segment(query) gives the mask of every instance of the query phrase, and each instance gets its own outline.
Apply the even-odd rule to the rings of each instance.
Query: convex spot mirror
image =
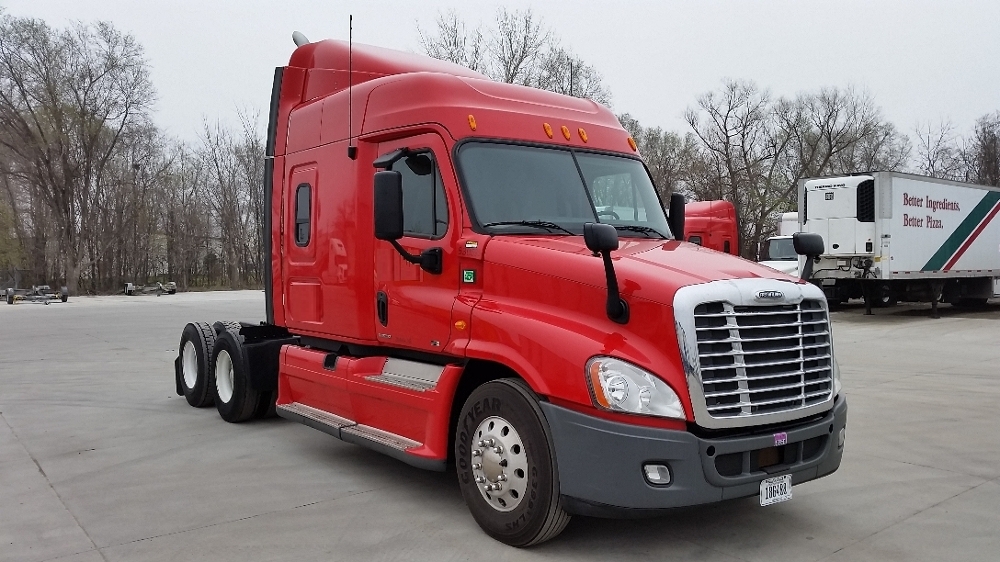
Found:
[[[793,234],[793,246],[796,253],[802,255],[813,257],[819,256],[823,254],[825,249],[823,238],[819,234],[798,232]]]
[[[393,241],[400,239],[403,235],[403,212],[402,175],[396,171],[381,171],[374,174],[374,209],[375,237],[380,240]]]
[[[619,241],[617,231],[612,225],[600,223],[584,223],[584,239],[588,249],[595,253],[608,252],[619,249]]]

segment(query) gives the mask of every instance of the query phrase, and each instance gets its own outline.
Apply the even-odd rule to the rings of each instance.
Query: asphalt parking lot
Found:
[[[262,319],[263,293],[247,291],[148,297],[71,298],[69,304],[0,306],[0,561],[305,560],[516,560],[883,561],[998,560],[1000,551],[1000,302],[976,313],[942,306],[942,319],[930,320],[927,307],[895,307],[865,317],[860,304],[833,313],[835,343],[850,407],[846,451],[841,469],[831,477],[797,486],[792,501],[763,508],[752,498],[679,511],[658,519],[625,521],[575,518],[564,533],[551,542],[524,551],[506,547],[482,534],[465,508],[453,473],[428,473],[280,418],[233,426],[220,420],[214,409],[194,409],[174,393],[172,367],[182,326],[189,320]]]

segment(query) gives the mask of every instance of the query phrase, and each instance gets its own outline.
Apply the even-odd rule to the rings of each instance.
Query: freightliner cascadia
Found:
[[[684,198],[675,194],[664,209],[634,143],[609,110],[591,101],[489,80],[463,67],[407,53],[328,40],[300,45],[274,76],[265,175],[267,245],[266,323],[194,322],[185,326],[176,363],[176,390],[195,406],[215,405],[225,421],[239,422],[273,413],[424,469],[454,471],[469,510],[484,532],[509,545],[528,546],[557,536],[573,514],[605,516],[653,515],[669,508],[757,495],[764,505],[791,498],[792,486],[833,473],[841,463],[847,407],[841,390],[825,297],[817,286],[738,258],[683,241]],[[816,236],[802,239],[803,253],[817,255]]]
[[[1000,188],[938,179],[896,172],[874,172],[864,174],[801,180],[799,186],[799,214],[802,231],[818,234],[824,238],[826,251],[814,263],[812,280],[823,287],[829,299],[836,302],[866,296],[870,304],[887,307],[899,300],[981,306],[992,296],[1000,292],[1000,216]]]

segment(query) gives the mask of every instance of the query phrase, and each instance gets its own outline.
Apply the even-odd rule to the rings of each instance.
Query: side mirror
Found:
[[[380,240],[393,241],[400,239],[403,235],[403,215],[402,176],[398,171],[381,171],[374,174],[374,223],[375,237]]]
[[[812,233],[796,232],[792,237],[794,250],[797,254],[807,256],[801,274],[801,279],[808,279],[811,277],[813,268],[813,260],[824,253],[825,249],[823,238],[818,234]]]
[[[685,217],[684,212],[686,202],[684,196],[678,193],[672,193],[670,199],[669,213],[668,220],[669,226],[673,235],[676,240],[684,240]]]
[[[610,256],[610,252],[619,248],[619,241],[616,228],[610,224],[594,223],[585,223],[583,228],[585,242],[588,249],[602,257],[605,270],[608,293],[606,305],[606,315],[613,321],[620,324],[626,324],[630,318],[628,304],[621,298],[615,270]]]
[[[617,231],[612,225],[600,223],[584,223],[584,239],[588,249],[595,253],[608,252],[619,249],[619,241]]]

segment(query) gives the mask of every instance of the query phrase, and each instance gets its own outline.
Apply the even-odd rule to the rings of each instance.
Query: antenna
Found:
[[[293,41],[297,47],[306,44],[310,42],[306,36],[302,32],[298,31],[293,31],[292,36]]]
[[[349,144],[347,148],[347,154],[350,159],[355,160],[357,156],[357,148],[354,144],[353,133],[353,97],[352,93],[353,77],[353,43],[352,39],[353,31],[353,16],[352,13],[349,17],[349,107]]]

